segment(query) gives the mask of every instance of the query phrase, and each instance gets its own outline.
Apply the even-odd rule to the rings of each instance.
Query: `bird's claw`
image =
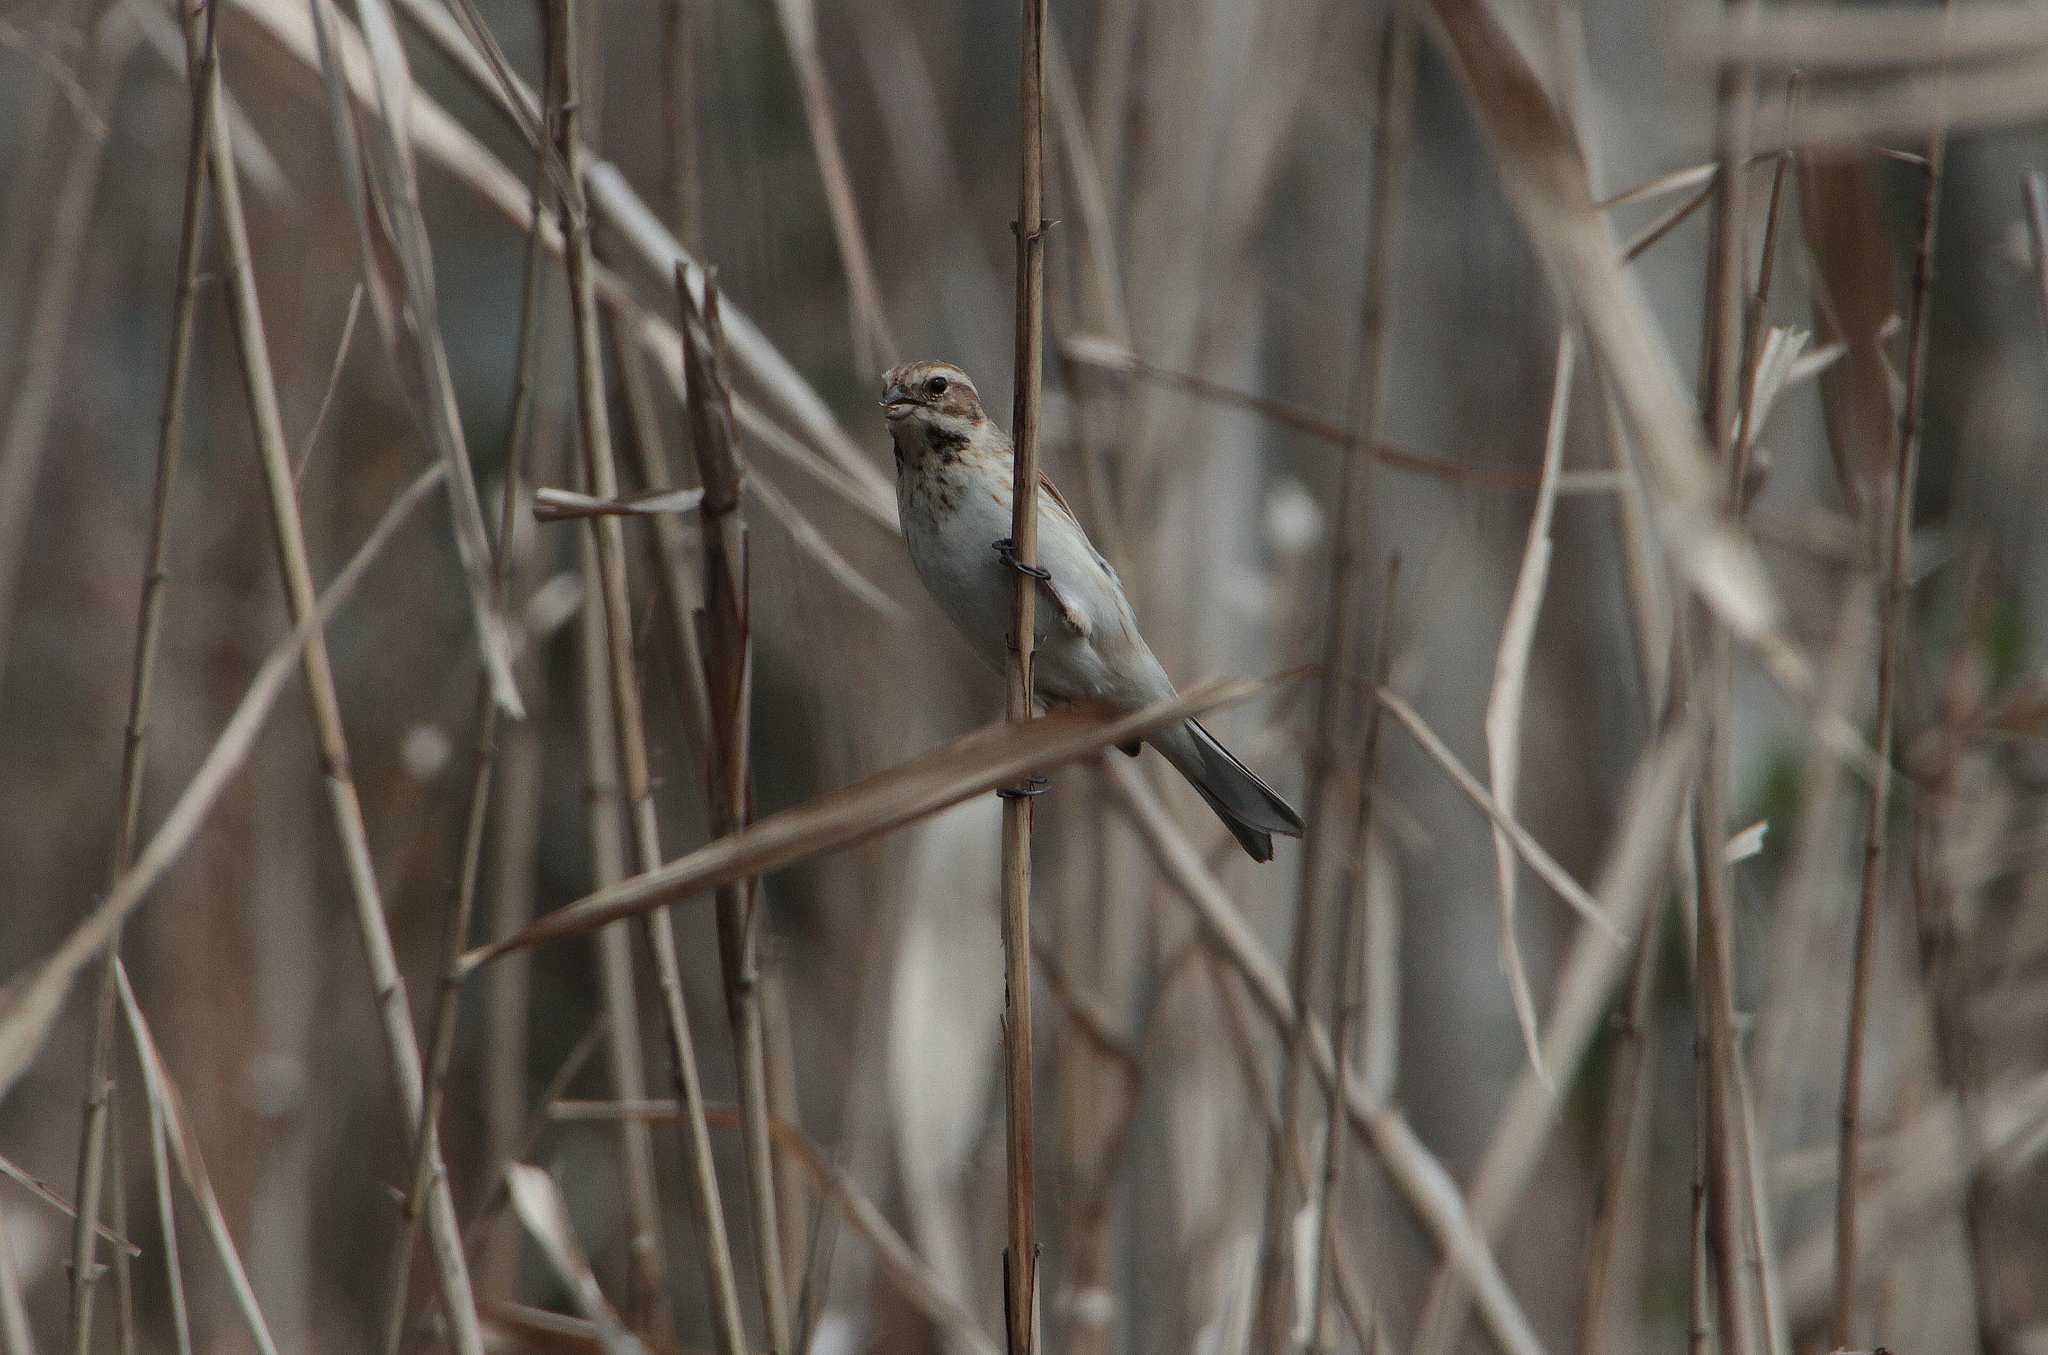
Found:
[[[1051,576],[1049,570],[1039,566],[1027,564],[1019,558],[1013,539],[1006,537],[993,543],[992,548],[1002,562],[1011,569],[1041,582],[1050,582]]]
[[[1052,788],[1048,778],[1040,774],[1034,774],[1017,786],[999,788],[996,793],[1002,799],[1031,799],[1046,793]]]

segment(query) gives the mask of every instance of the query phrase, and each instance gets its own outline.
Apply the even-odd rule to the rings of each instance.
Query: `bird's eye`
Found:
[[[943,395],[950,384],[945,376],[933,376],[925,383],[928,394],[935,396]]]

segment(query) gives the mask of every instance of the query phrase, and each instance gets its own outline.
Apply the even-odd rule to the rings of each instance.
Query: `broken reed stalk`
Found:
[[[1307,756],[1308,805],[1288,980],[1297,1002],[1279,1090],[1281,1133],[1271,1145],[1252,1350],[1276,1351],[1289,1327],[1282,1314],[1293,1288],[1286,1282],[1289,1230],[1298,1203],[1284,1164],[1297,1147],[1309,1101],[1309,1072],[1301,1056],[1318,986],[1315,961],[1325,943],[1323,883],[1327,857],[1344,849],[1344,836],[1353,826],[1355,793],[1338,773],[1347,732],[1357,724],[1352,674],[1358,669],[1363,619],[1360,556],[1371,523],[1374,464],[1372,438],[1379,421],[1401,182],[1411,137],[1416,31],[1407,6],[1396,3],[1388,11],[1379,60],[1357,375],[1355,429],[1347,447],[1332,538],[1331,577],[1314,738]]]
[[[109,878],[110,887],[131,865],[139,826],[166,583],[170,506],[184,445],[184,405],[191,363],[199,265],[206,237],[206,154],[210,103],[202,95],[211,74],[215,26],[211,9],[202,37],[187,44],[188,82],[193,95],[168,372],[161,409],[151,523],[141,589],[117,797],[117,827]],[[103,956],[96,999],[92,1060],[81,1131],[72,1244],[70,1352],[80,1355],[91,1349],[92,1292],[97,1276],[92,1229],[98,1220],[106,1160],[117,1000],[116,967],[121,933],[116,931]]]
[[[1886,835],[1890,801],[1898,676],[1910,599],[1909,556],[1913,505],[1924,418],[1927,349],[1930,335],[1933,256],[1938,230],[1947,138],[1940,107],[1927,139],[1911,294],[1903,408],[1899,419],[1890,496],[1877,500],[1890,510],[1886,534],[1874,735],[1876,753],[1869,798],[1859,890],[1841,1100],[1838,1158],[1833,1342],[1840,1348],[1852,1344],[1857,1282],[1857,1185],[1860,1172],[1863,1071],[1875,961],[1876,917],[1886,878]],[[1944,61],[1936,63],[1937,78],[1947,69]]]
[[[739,508],[742,481],[715,275],[704,272],[702,307],[693,301],[685,272],[679,267],[674,280],[680,305],[691,441],[703,490],[701,512],[704,558],[701,653],[711,718],[711,745],[706,751],[708,833],[715,839],[744,829],[752,818],[751,729],[752,668],[749,539]],[[758,1284],[770,1350],[779,1354],[793,1349],[769,1120],[768,1083],[758,959],[761,904],[757,881],[750,878],[719,888],[714,897],[727,1010],[733,1037],[737,1089],[752,1216]]]
[[[1320,1353],[1334,1350],[1334,1343],[1323,1336],[1322,1297],[1329,1285],[1336,1259],[1335,1213],[1339,1203],[1346,1138],[1344,1108],[1351,1089],[1354,1059],[1351,1050],[1354,1025],[1364,1004],[1365,964],[1363,919],[1371,886],[1372,842],[1383,707],[1375,700],[1368,711],[1360,767],[1360,781],[1347,870],[1342,883],[1338,942],[1330,958],[1331,1026],[1335,1069],[1328,1093],[1322,1167],[1311,1215],[1318,1228],[1313,1258],[1302,1262],[1313,1266],[1305,1309],[1309,1326],[1309,1349]],[[1400,566],[1398,553],[1389,559],[1374,642],[1374,689],[1388,685],[1391,664],[1390,621]]]
[[[1006,681],[1006,716],[1012,722],[1029,720],[1033,715],[1036,577],[1038,518],[1038,466],[1044,312],[1043,101],[1047,17],[1045,0],[1023,0],[1019,91],[1020,149],[1018,212],[1012,225],[1016,246],[1012,547],[1015,559]],[[1004,1069],[1006,1122],[1007,1242],[1003,1272],[1008,1355],[1037,1355],[1039,1335],[1034,1170],[1035,1160],[1030,902],[1033,801],[1027,793],[1003,796],[1001,847],[1001,916],[1005,958]]]
[[[573,193],[560,205],[573,325],[579,431],[589,491],[600,498],[615,498],[618,492],[603,377],[588,214],[583,189],[587,149],[578,132],[578,111],[582,87],[580,30],[576,0],[556,0],[548,8],[552,110],[559,151],[570,171]],[[676,1093],[690,1114],[685,1136],[689,1196],[702,1236],[708,1300],[722,1355],[742,1355],[746,1340],[709,1136],[703,1117],[703,1097],[670,917],[664,908],[642,919],[662,998]],[[637,863],[643,872],[661,865],[659,827],[651,789],[643,714],[633,653],[622,525],[615,516],[590,520],[598,559],[620,767]]]
[[[425,1151],[428,1127],[438,1123],[452,1064],[459,1004],[467,976],[460,963],[471,929],[482,866],[484,838],[498,756],[500,710],[488,668],[479,675],[474,705],[477,731],[456,882],[447,914],[437,996],[429,1030],[425,1102],[415,1134],[412,1168],[402,1207],[402,1220],[387,1279],[382,1355],[399,1355],[407,1325],[409,1277],[422,1211],[434,1165]],[[538,251],[529,238],[522,278],[512,419],[507,435],[498,540],[491,568],[490,611],[507,616],[513,543],[525,490],[522,464],[531,411],[531,376],[537,316]],[[536,167],[536,210],[539,205]]]
[[[209,69],[201,98],[208,104],[209,158],[233,331],[267,492],[281,572],[292,624],[303,625],[315,613],[316,599],[255,281],[229,126],[221,113],[222,82],[217,59]],[[302,662],[330,807],[346,864],[355,917],[409,1141],[420,1126],[425,1093],[417,1037],[387,925],[354,783],[332,670],[321,630],[315,628],[305,644]],[[435,1125],[427,1121],[424,1149],[433,1181],[428,1198],[431,1258],[439,1284],[454,1346],[461,1355],[481,1355],[483,1343]],[[189,46],[198,16],[185,11]]]

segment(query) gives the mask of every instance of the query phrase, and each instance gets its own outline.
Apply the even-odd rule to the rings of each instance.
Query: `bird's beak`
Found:
[[[915,407],[911,395],[901,383],[894,383],[888,387],[880,403],[885,412],[886,417],[893,421],[906,415]]]

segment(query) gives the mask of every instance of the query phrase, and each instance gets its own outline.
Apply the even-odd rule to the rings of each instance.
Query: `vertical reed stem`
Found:
[[[1033,807],[1027,795],[1004,797],[1001,848],[1003,942],[1005,950],[1005,1087],[1006,1091],[1008,1243],[1004,1271],[1008,1355],[1036,1355],[1038,1348],[1033,1120],[1034,1116],[1030,908]],[[1039,431],[1044,316],[1043,118],[1046,0],[1023,0],[1019,102],[1021,147],[1016,242],[1013,523],[1011,537],[1016,559],[1026,566],[1036,565]],[[1032,718],[1036,580],[1020,569],[1014,576],[1005,714],[1013,721]]]

